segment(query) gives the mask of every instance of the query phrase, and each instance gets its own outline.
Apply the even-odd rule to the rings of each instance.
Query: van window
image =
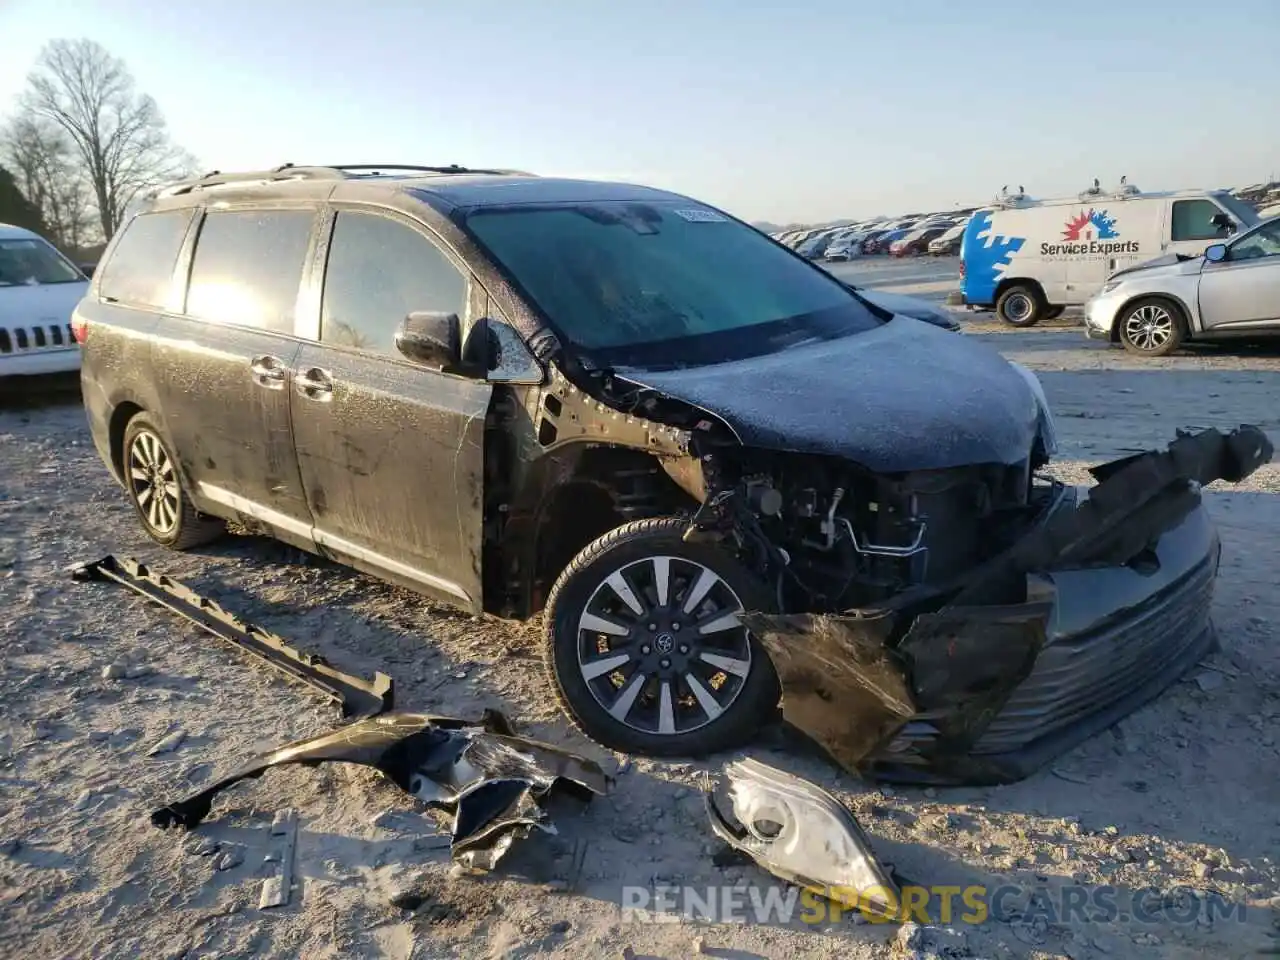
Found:
[[[201,226],[194,253],[185,308],[187,315],[213,322],[249,326],[280,333],[293,334],[296,302],[315,215],[312,211],[301,210],[208,211]]]
[[[337,214],[331,241],[322,296],[320,337],[322,342],[395,355],[394,335],[402,320],[413,311],[437,311],[464,315],[467,297],[466,280],[445,254],[423,235],[400,222],[382,216],[344,211]]]
[[[101,269],[99,294],[106,299],[136,306],[167,308],[174,267],[192,215],[191,210],[173,210],[164,212],[140,214],[130,221],[117,241],[110,259]]]
[[[1175,242],[1219,239],[1227,236],[1227,229],[1215,226],[1211,221],[1213,217],[1224,212],[1219,206],[1207,199],[1175,200],[1172,206],[1171,240]]]

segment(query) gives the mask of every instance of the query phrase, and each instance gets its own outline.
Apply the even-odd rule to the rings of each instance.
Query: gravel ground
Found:
[[[1280,471],[1272,464],[1240,487],[1205,493],[1226,545],[1214,612],[1224,649],[1154,703],[1024,782],[996,789],[877,790],[774,737],[752,754],[828,786],[854,809],[882,859],[915,883],[1019,888],[985,923],[919,929],[840,921],[652,925],[622,915],[623,888],[668,883],[786,889],[752,866],[714,864],[700,793],[700,774],[723,763],[626,762],[577,737],[551,704],[536,653],[536,627],[460,615],[361,575],[243,534],[188,555],[167,554],[148,545],[93,449],[75,398],[0,408],[0,604],[7,613],[0,678],[0,957],[441,957],[624,956],[684,957],[701,949],[718,957],[1088,957],[1242,957],[1277,951],[1280,827],[1276,718],[1280,713],[1279,591]],[[471,716],[490,705],[508,711],[531,736],[572,747],[620,772],[613,796],[557,817],[560,835],[526,840],[488,878],[453,877],[434,821],[369,770],[336,765],[278,769],[222,795],[200,833],[221,845],[216,856],[192,853],[186,837],[149,826],[147,812],[266,747],[333,726],[333,711],[300,688],[273,679],[218,642],[113,585],[71,583],[64,566],[113,552],[139,556],[251,619],[368,676],[378,668],[396,677],[399,707]],[[1083,482],[1087,465],[1170,440],[1178,428],[1255,422],[1279,437],[1280,353],[1204,351],[1157,362],[1133,362],[1065,325],[1012,332],[973,322],[969,331],[1039,371],[1058,413],[1062,477]],[[284,806],[298,809],[297,889],[289,906],[265,913],[256,907],[271,816]],[[1103,886],[1118,908],[1105,923],[1060,909],[1075,890]],[[178,747],[149,756],[154,744],[180,730]],[[396,905],[406,891],[424,899],[413,913]]]

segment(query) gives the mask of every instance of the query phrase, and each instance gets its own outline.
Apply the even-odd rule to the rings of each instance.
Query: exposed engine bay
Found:
[[[735,536],[739,554],[758,572],[777,584],[779,609],[821,612],[875,605],[912,587],[946,582],[1006,549],[1048,503],[1053,484],[1036,482],[1032,472],[1044,464],[1043,454],[1012,466],[988,465],[890,475],[876,474],[833,457],[726,447],[700,457],[711,492],[694,521],[703,536]]]

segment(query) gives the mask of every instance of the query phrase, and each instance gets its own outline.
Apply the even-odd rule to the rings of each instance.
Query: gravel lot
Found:
[[[646,925],[622,917],[623,887],[667,883],[772,886],[772,877],[748,865],[715,866],[699,788],[705,763],[624,762],[613,796],[557,817],[560,835],[526,840],[487,878],[452,877],[435,822],[370,771],[355,767],[282,768],[223,794],[200,832],[219,841],[223,858],[188,853],[184,836],[150,827],[146,814],[262,749],[333,726],[334,712],[300,688],[276,681],[224,646],[117,586],[69,582],[64,566],[114,552],[147,560],[245,616],[368,676],[377,668],[395,676],[400,708],[472,716],[488,705],[506,710],[532,736],[578,749],[614,770],[623,761],[576,737],[551,704],[536,651],[537,626],[470,617],[259,538],[237,535],[194,554],[166,554],[148,545],[93,449],[76,398],[5,401],[0,411],[0,604],[7,614],[0,679],[0,957],[593,957],[694,955],[698,936],[713,957],[909,957],[893,926],[853,922]],[[1276,779],[1280,706],[1280,589],[1280,468],[1272,464],[1240,487],[1206,492],[1226,545],[1214,612],[1224,649],[1159,700],[1025,782],[996,789],[880,792],[775,737],[752,754],[828,786],[855,809],[883,859],[916,883],[1020,887],[987,923],[924,931],[924,955],[988,957],[1240,957],[1279,952],[1280,781]],[[1039,371],[1058,415],[1061,476],[1084,482],[1084,466],[1172,440],[1175,429],[1257,423],[1280,438],[1280,351],[1205,350],[1157,362],[1134,362],[1066,325],[1012,332],[973,321],[968,331]],[[283,806],[298,809],[297,888],[290,906],[264,913],[256,907],[271,816]],[[1110,885],[1120,914],[1144,897],[1145,915],[1103,922],[1031,909],[1026,894],[1040,887],[1055,904],[1072,885]],[[937,283],[915,264],[854,264],[837,269],[870,284],[900,289]],[[150,757],[150,747],[176,730],[185,734],[178,748]],[[415,913],[392,904],[405,891],[426,898]],[[1212,917],[1214,903],[1243,908],[1243,915]]]

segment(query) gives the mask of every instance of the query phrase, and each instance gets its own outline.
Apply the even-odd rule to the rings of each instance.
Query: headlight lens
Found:
[[[1121,286],[1121,281],[1107,281],[1100,290],[1100,294],[1107,294],[1117,289]]]

